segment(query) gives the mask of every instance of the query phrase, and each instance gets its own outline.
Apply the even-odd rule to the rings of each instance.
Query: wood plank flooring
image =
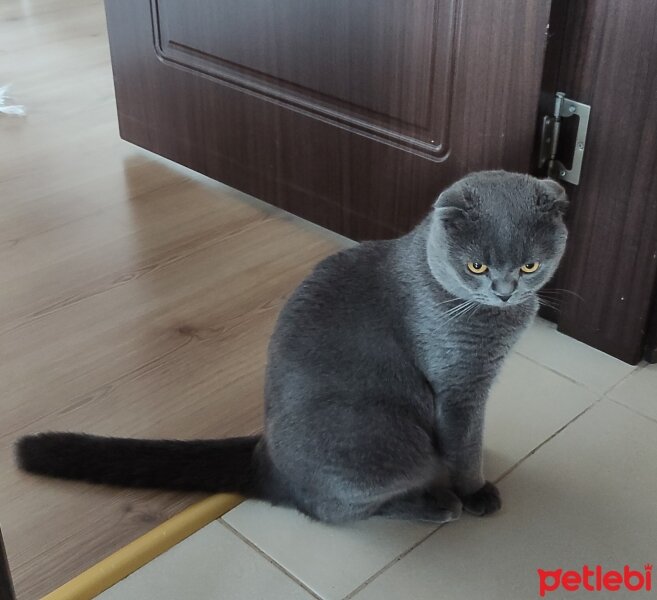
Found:
[[[194,438],[249,434],[260,429],[263,375],[267,340],[283,300],[318,260],[348,243],[338,237],[138,149],[119,140],[102,3],[98,0],[4,0],[0,6],[0,85],[13,82],[13,96],[27,108],[27,118],[0,117],[0,519],[19,600],[40,597],[194,501],[199,495],[113,489],[41,479],[19,473],[13,463],[12,446],[18,435],[55,428],[125,436]]]

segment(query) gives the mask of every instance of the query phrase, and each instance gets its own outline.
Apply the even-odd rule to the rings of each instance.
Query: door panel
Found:
[[[550,0],[527,3],[521,0],[413,0],[406,2],[395,0],[194,0],[183,4],[172,0],[113,0],[106,5],[121,134],[126,139],[262,199],[356,239],[392,236],[410,229],[427,210],[438,191],[470,170],[489,168],[529,171],[545,46]]]
[[[158,0],[156,4],[155,20],[156,48],[163,59],[277,101],[293,110],[298,107],[338,125],[344,123],[382,141],[390,141],[436,158],[446,154],[445,135],[451,96],[451,76],[456,8],[453,3],[430,0],[402,3],[397,0],[336,0],[329,2],[309,2],[305,0],[271,0],[231,1],[195,0],[181,9],[177,0]]]

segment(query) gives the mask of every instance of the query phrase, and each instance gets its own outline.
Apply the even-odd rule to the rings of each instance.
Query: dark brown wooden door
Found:
[[[120,127],[123,138],[297,214],[356,239],[386,237],[408,230],[425,212],[438,191],[468,171],[489,168],[529,171],[551,0],[188,0],[110,0],[106,3]]]
[[[561,331],[630,363],[636,363],[642,356],[646,342],[657,347],[657,309],[657,297],[653,300],[657,275],[657,3],[651,0],[620,2],[616,0],[554,0],[551,22],[552,37],[547,54],[543,104],[546,111],[555,91],[560,90],[575,100],[591,105],[591,115],[580,184],[576,187],[567,185],[571,201],[569,216],[570,239],[566,256],[554,285],[574,293],[564,293],[556,320]],[[651,313],[655,313],[653,338],[647,334]]]

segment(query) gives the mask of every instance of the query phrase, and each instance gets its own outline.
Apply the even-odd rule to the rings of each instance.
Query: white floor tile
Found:
[[[433,530],[433,526],[376,519],[348,526],[336,527],[314,523],[292,510],[271,507],[263,503],[246,502],[224,516],[227,522],[311,589],[326,599],[342,598],[399,555]],[[595,401],[597,396],[582,386],[563,378],[519,355],[512,355],[493,391],[489,409],[486,437],[486,473],[491,480],[498,477]]]
[[[213,522],[100,595],[100,600],[252,600],[257,599],[278,600],[310,600],[312,596],[222,524]]]
[[[585,385],[594,391],[601,394],[607,391],[635,368],[598,350],[592,348],[557,331],[555,325],[542,319],[537,319],[535,323],[525,332],[515,348],[517,352],[568,377]]]
[[[657,520],[655,510],[657,491],[657,424],[608,400],[603,400],[529,458],[500,483],[505,505],[501,513],[485,519],[467,518],[444,527],[355,595],[354,600],[395,600],[403,598],[418,600],[471,600],[477,598],[506,600],[538,598],[538,569],[578,569],[599,564],[606,569],[621,569],[627,564],[633,569],[642,570],[644,564],[657,562]],[[626,592],[566,592],[562,589],[545,598],[632,598],[655,597],[644,593]]]
[[[616,387],[609,394],[610,397],[651,418],[657,420],[657,363],[638,369]]]

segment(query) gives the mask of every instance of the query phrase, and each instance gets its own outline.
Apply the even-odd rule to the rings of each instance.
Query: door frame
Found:
[[[559,271],[547,289],[569,291],[549,296],[559,298],[557,310],[546,310],[543,314],[557,323],[559,331],[631,364],[636,364],[644,356],[657,281],[657,176],[657,142],[636,138],[649,114],[657,119],[657,111],[650,105],[652,97],[657,97],[657,64],[644,66],[649,77],[635,86],[629,99],[624,83],[640,71],[636,64],[647,41],[657,45],[653,26],[655,7],[646,0],[619,7],[613,0],[583,0],[579,2],[552,0],[539,115],[552,114],[555,92],[562,91],[574,100],[591,105],[591,116],[580,186],[565,185],[571,202],[567,219],[570,233],[567,251]],[[619,14],[633,24],[636,35],[618,36],[608,29],[619,25]],[[623,139],[618,123],[635,135]],[[537,164],[539,123],[533,164]]]

